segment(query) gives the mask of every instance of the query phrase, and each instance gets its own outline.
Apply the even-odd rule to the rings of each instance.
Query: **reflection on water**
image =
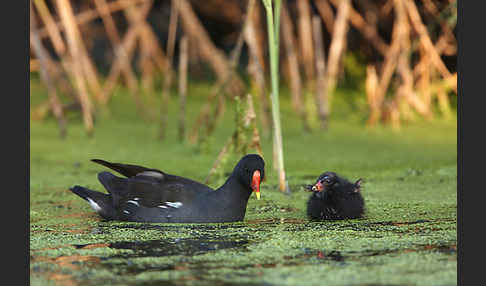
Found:
[[[164,240],[132,241],[124,241],[111,243],[108,247],[116,249],[129,249],[134,250],[134,254],[128,254],[129,257],[154,257],[180,255],[191,256],[198,255],[213,251],[238,247],[242,247],[248,244],[248,240],[226,240],[222,239],[218,240],[196,239],[184,239]],[[125,257],[128,255],[122,255]]]

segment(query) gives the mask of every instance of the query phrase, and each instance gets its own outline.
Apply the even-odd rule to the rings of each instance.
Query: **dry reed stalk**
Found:
[[[329,54],[328,58],[326,79],[327,93],[329,98],[331,99],[336,85],[337,80],[337,76],[339,69],[339,65],[345,46],[344,47],[348,26],[348,21],[351,3],[350,0],[342,0],[339,4],[337,8],[337,12],[334,31],[329,50]]]
[[[119,56],[115,58],[111,66],[110,71],[106,80],[103,88],[103,92],[105,100],[105,104],[108,102],[112,95],[112,92],[116,85],[117,80],[123,68],[124,62],[130,62],[134,51],[136,46],[136,42],[138,34],[138,27],[131,26],[125,34],[121,43],[120,46],[122,46],[126,53],[126,57]]]
[[[403,84],[402,87],[401,94],[405,99],[408,105],[414,108],[418,113],[427,118],[430,118],[431,114],[429,107],[424,101],[417,96],[413,90],[413,75],[411,70],[409,66],[408,58],[406,52],[402,52],[398,60],[397,71],[401,76]]]
[[[53,24],[54,20],[52,15],[43,0],[37,0],[34,2],[39,13],[40,18],[44,24],[45,27],[49,26],[48,31],[49,40],[53,43],[54,50],[58,57],[62,67],[62,69],[57,66],[53,61],[49,61],[49,66],[53,73],[54,81],[58,82],[59,87],[66,93],[72,95],[76,100],[80,100],[79,99],[71,87],[71,85],[68,80],[64,76],[64,74],[68,76],[72,82],[73,81],[72,66],[70,62],[66,58],[66,46],[60,32],[59,26]]]
[[[253,129],[253,133],[250,145],[252,148],[256,149],[258,154],[263,158],[263,150],[262,150],[260,137],[258,129],[255,124],[255,126]]]
[[[224,111],[224,98],[222,92],[226,91],[234,97],[238,97],[241,95],[235,91],[231,92],[227,87],[231,84],[234,84],[234,80],[238,77],[235,71],[240,57],[242,48],[244,41],[247,28],[252,14],[253,8],[255,5],[255,0],[248,1],[247,10],[241,31],[238,37],[236,45],[231,52],[228,65],[229,69],[224,77],[219,80],[212,90],[205,105],[201,110],[192,129],[189,139],[192,144],[200,142],[209,136],[213,132],[217,122],[221,119]],[[218,103],[215,109],[214,114],[211,118],[209,115],[211,108],[211,102],[217,97],[218,99]],[[203,138],[198,135],[204,122],[206,126],[205,131],[205,137]]]
[[[389,106],[388,110],[391,124],[393,130],[399,130],[400,128],[400,114],[398,106],[398,104],[394,99],[389,105]]]
[[[131,6],[139,4],[149,0],[119,0],[117,1],[113,1],[107,4],[108,5],[109,13],[112,13],[123,10]],[[97,9],[90,9],[80,12],[75,16],[75,20],[77,24],[81,26],[94,20],[100,17],[100,15]],[[39,29],[39,37],[43,38],[47,37],[49,33],[46,26]],[[59,31],[64,31],[65,27],[63,26],[61,21],[53,21]]]
[[[446,86],[447,86],[453,90],[454,90],[457,96],[457,72],[455,72],[455,73],[451,75],[452,76],[446,79],[445,78]]]
[[[426,105],[430,108],[431,103],[432,95],[429,88],[431,80],[431,72],[430,59],[427,54],[423,45],[421,43],[419,46],[420,62],[415,66],[419,66],[418,70],[419,70],[418,76],[416,76],[417,80],[417,88],[420,93],[422,99]],[[416,75],[414,69],[413,73],[414,77]]]
[[[213,116],[208,118],[207,122],[205,137],[206,138],[210,136],[214,130],[217,122],[221,119],[224,112],[225,98],[222,93],[226,89],[225,87],[230,83],[231,79],[237,76],[236,69],[241,53],[244,41],[247,28],[248,28],[255,4],[256,0],[249,0],[247,5],[246,14],[244,19],[242,28],[237,39],[236,44],[230,54],[229,61],[229,72],[228,77],[223,80],[220,87],[217,83],[216,88],[218,95],[218,103],[214,111]],[[239,94],[232,94],[233,97],[237,97],[242,96]]]
[[[307,121],[305,113],[303,107],[302,91],[302,87],[300,71],[298,59],[295,46],[295,41],[292,22],[287,8],[286,1],[283,1],[282,4],[281,26],[282,32],[282,37],[285,49],[285,54],[287,58],[288,67],[288,71],[290,76],[290,80],[291,98],[292,106],[297,113],[301,118],[305,128],[308,129]]]
[[[167,58],[163,50],[160,45],[156,35],[151,26],[147,23],[146,16],[138,18],[136,17],[142,15],[140,8],[137,15],[137,11],[133,11],[133,13],[128,15],[130,19],[134,23],[140,22],[139,38],[141,39],[140,45],[141,51],[143,55],[140,63],[142,67],[142,80],[146,90],[151,91],[153,87],[153,75],[156,67],[164,74],[171,78],[174,77],[171,62]],[[152,6],[153,2],[151,1],[145,4],[148,6]],[[153,119],[156,115],[151,115]]]
[[[422,104],[415,108],[424,107],[422,101],[417,102],[417,97],[413,89],[413,76],[411,76],[411,72],[408,66],[408,60],[403,51],[399,56],[397,67],[397,71],[401,78],[401,82],[399,87],[395,92],[395,98],[393,99],[397,103],[398,111],[400,115],[400,118],[406,121],[412,121],[414,118],[411,108],[413,105]]]
[[[394,4],[393,1],[394,0],[387,0],[381,7],[379,11],[379,16],[381,16],[381,17],[389,15],[393,9]]]
[[[423,6],[424,6],[426,11],[427,11],[431,14],[435,16],[437,16],[439,14],[439,10],[433,1],[429,0],[422,0]]]
[[[140,37],[140,55],[138,63],[139,69],[141,72],[141,86],[145,93],[151,94],[153,91],[153,76],[155,69],[154,64],[151,60],[151,52],[150,43],[146,37]]]
[[[147,41],[149,47],[150,55],[156,65],[162,72],[167,73],[173,73],[172,67],[165,54],[162,48],[160,47],[159,42],[155,33],[149,25],[148,23],[144,22],[143,24],[142,37],[146,37]]]
[[[445,88],[441,87],[439,87],[437,91],[437,97],[439,105],[439,109],[444,117],[448,119],[451,118],[452,114],[450,106],[450,103],[446,93]]]
[[[251,16],[251,23],[252,23],[255,36],[256,50],[258,61],[261,65],[261,69],[265,74],[266,66],[266,59],[267,57],[265,53],[266,41],[265,30],[261,28],[265,25],[264,21],[262,17],[262,4],[258,0],[254,6],[252,15]]]
[[[141,71],[141,88],[146,92],[150,93],[151,85],[152,81],[151,77],[154,69],[153,64],[150,60],[150,54],[151,50],[150,43],[145,32],[146,28],[146,18],[154,2],[150,0],[139,6],[131,6],[122,11],[128,21],[130,27],[135,27],[136,34],[135,36],[138,41],[139,52],[140,54],[139,61],[137,62],[139,70]],[[138,79],[136,85],[136,91],[131,93],[135,103],[137,112],[143,117],[148,119],[152,119],[152,114],[148,111],[138,88]],[[121,60],[120,71],[115,79],[116,81],[123,71],[123,67],[127,64],[131,64],[131,59],[129,63],[127,58]],[[110,86],[114,86],[114,83],[110,83]],[[123,45],[119,47],[123,50]]]
[[[396,15],[392,35],[392,43],[385,57],[385,62],[382,69],[382,73],[376,96],[377,102],[382,114],[371,114],[378,117],[370,117],[368,123],[371,125],[375,124],[377,120],[381,118],[384,121],[390,121],[393,129],[399,129],[400,125],[400,112],[399,108],[410,89],[409,85],[409,81],[403,65],[406,61],[406,55],[402,51],[407,48],[406,46],[406,38],[409,33],[409,29],[404,8],[401,0],[393,0],[393,7]],[[384,97],[393,73],[400,64],[402,69],[402,80],[404,81],[395,93],[395,97],[391,100],[386,101]]]
[[[115,23],[111,15],[111,12],[109,6],[105,0],[94,0],[95,5],[98,12],[101,17],[107,33],[108,38],[110,41],[115,52],[115,58],[121,57],[122,61],[122,70],[123,74],[131,93],[137,93],[137,80],[129,62],[127,59],[128,57],[123,45],[121,43],[121,38]]]
[[[186,0],[179,0],[177,7],[185,33],[193,39],[197,40],[198,47],[201,55],[210,65],[216,74],[220,81],[225,81],[226,78],[230,76],[230,66],[223,52],[215,46],[192,8],[190,3]],[[244,89],[244,85],[240,78],[235,74],[230,78],[231,84],[226,86],[228,93],[240,95]]]
[[[366,94],[367,98],[367,102],[370,109],[370,112],[368,124],[371,125],[375,124],[379,117],[380,112],[381,104],[377,98],[378,78],[377,74],[376,69],[373,65],[369,64],[367,67],[365,85]]]
[[[152,51],[150,46],[151,44],[146,36],[139,36],[139,50],[138,67],[141,74],[141,87],[145,92],[150,94],[153,90],[153,74],[155,69],[154,64],[151,60],[151,53]],[[145,28],[140,32],[145,35]]]
[[[38,35],[38,31],[36,26],[36,22],[34,18],[34,13],[32,5],[32,1],[30,4],[30,41],[32,45],[34,53],[38,59],[39,65],[39,70],[42,81],[44,81],[47,87],[49,103],[49,106],[58,122],[60,133],[60,138],[65,138],[66,134],[66,122],[62,105],[57,95],[57,91],[49,70],[49,63],[51,60],[49,55],[47,51],[43,46],[40,38]]]
[[[375,125],[381,117],[381,111],[380,111],[383,107],[385,94],[389,84],[392,76],[396,68],[398,56],[400,52],[402,38],[403,36],[402,25],[403,21],[400,20],[398,15],[404,15],[397,13],[397,18],[394,23],[392,33],[392,42],[389,49],[386,51],[384,62],[381,71],[381,75],[378,81],[378,87],[377,87],[373,97],[374,104],[370,106],[371,112],[367,122],[368,125]]]
[[[307,86],[314,81],[314,53],[312,35],[311,13],[309,0],[298,0],[297,3],[297,10],[299,15],[297,23],[299,34],[298,33],[299,40],[300,54],[301,58],[306,77]]]
[[[130,63],[136,46],[137,40],[139,37],[143,28],[144,20],[150,11],[152,3],[151,1],[146,1],[139,9],[128,16],[130,23],[128,30],[125,34],[122,41],[116,50],[123,50],[126,56],[121,56],[121,53],[115,58],[104,86],[103,91],[105,102],[109,100],[111,96],[124,65],[131,65]],[[138,109],[140,112],[141,106],[139,98],[140,97],[138,93],[137,82],[128,82],[130,90],[133,90],[132,96],[134,97]]]
[[[35,5],[41,19],[45,26],[45,28],[54,47],[57,52],[62,55],[65,53],[66,49],[65,45],[60,33],[59,28],[55,22],[44,0],[33,0],[34,5]]]
[[[327,129],[328,125],[328,120],[329,110],[327,94],[325,74],[326,68],[325,53],[322,35],[321,21],[318,16],[314,16],[312,20],[313,33],[314,43],[314,49],[316,57],[315,68],[316,66],[316,81],[315,98],[318,109],[318,113],[320,121],[320,129]]]
[[[311,126],[317,119],[317,112],[316,112],[314,96],[315,92],[315,59],[312,33],[311,10],[309,0],[299,0],[297,3],[297,10],[299,15],[297,23],[299,33],[298,34],[301,59],[305,76],[305,86],[303,94],[303,108],[302,108],[304,123],[304,130],[309,131],[311,130]]]
[[[260,72],[260,68],[258,67],[257,58],[255,55],[251,55],[247,68],[248,73],[251,77],[251,81],[250,85],[255,87],[254,89],[256,98],[262,102],[263,102],[266,97],[265,84],[263,76]],[[263,130],[264,136],[268,138],[270,135],[270,118],[268,117],[270,110],[265,107],[261,102],[259,105],[259,116]]]
[[[247,43],[250,57],[247,69],[248,69],[248,72],[253,79],[253,81],[256,86],[256,96],[261,103],[259,105],[260,109],[259,110],[260,118],[262,125],[264,136],[267,137],[270,135],[271,122],[270,113],[271,112],[267,96],[266,97],[265,80],[262,62],[261,64],[259,60],[259,56],[261,48],[259,45],[258,47],[257,36],[255,32],[254,14],[259,11],[255,9],[249,19],[249,22],[244,32],[245,42]]]
[[[409,107],[412,107],[418,111],[421,115],[428,117],[430,114],[428,107],[421,99],[417,97],[414,91],[414,79],[412,71],[410,67],[410,62],[409,55],[411,54],[410,31],[410,24],[407,18],[405,8],[402,0],[395,0],[395,10],[397,14],[397,21],[400,26],[400,38],[401,50],[399,56],[398,56],[397,71],[400,76],[402,84],[396,93],[398,107],[401,114],[408,120],[412,119],[412,114]]]
[[[413,87],[414,81],[413,71],[411,70],[409,62],[410,46],[410,22],[406,21],[408,29],[404,42],[406,43],[406,50],[404,50],[404,57],[406,57],[406,63],[404,63],[400,66],[400,70],[403,75],[406,75],[406,79],[409,84],[409,95],[407,98],[409,105],[415,109],[419,114],[428,119],[430,119],[433,115],[431,108],[432,102],[432,93],[427,90],[429,90],[428,86],[430,85],[431,75],[430,76],[431,71],[429,61],[425,47],[421,44],[421,48],[423,57],[427,59],[424,66],[424,72],[420,82],[417,83],[422,85],[422,89],[424,92],[421,97],[416,94]],[[405,5],[403,0],[401,0],[403,6]]]
[[[363,1],[358,1],[357,6],[362,12],[362,18],[365,19],[365,20],[367,24],[372,26],[373,27],[377,27],[379,19],[378,17],[379,11],[379,7],[380,3],[378,3],[378,1],[363,0]],[[351,14],[353,13],[352,11]]]
[[[73,12],[68,0],[57,0],[56,4],[61,18],[65,26],[68,46],[73,64],[72,63],[74,77],[78,94],[80,100],[85,128],[89,136],[93,134],[93,129],[92,106],[87,90],[85,79],[83,73],[81,59],[83,55],[80,49],[80,44],[78,40],[79,34],[75,25]]]
[[[165,73],[164,76],[164,80],[161,97],[160,118],[160,122],[159,139],[162,140],[165,138],[165,133],[167,128],[168,112],[168,108],[170,96],[170,88],[172,84],[173,78],[173,73]],[[171,9],[169,22],[168,37],[166,51],[167,49],[167,56],[168,64],[172,66],[175,43],[176,37],[178,18],[178,10],[176,6],[179,2],[176,0],[171,0]]]
[[[453,73],[449,78],[445,79],[437,79],[430,83],[428,86],[427,92],[434,94],[438,97],[439,97],[438,93],[442,91],[445,94],[450,91],[455,91],[453,92],[457,93],[457,73]],[[447,98],[442,100],[444,100],[444,102],[448,102],[450,100]],[[440,100],[439,98],[436,99]]]
[[[168,59],[172,59],[173,57],[175,45],[176,34],[177,30],[178,16],[177,8],[178,2],[177,0],[171,0],[171,11],[169,23],[168,37],[167,46],[167,55]]]
[[[29,71],[32,72],[36,72],[40,70],[40,64],[38,59],[31,58],[29,62]]]
[[[436,50],[439,55],[443,54],[451,56],[457,54],[457,42],[453,32],[446,21],[440,21],[440,25],[442,29],[443,33],[437,41],[435,45]],[[439,19],[440,15],[440,11],[439,10],[433,1],[429,0],[423,0],[423,5],[424,3],[425,10],[438,19]],[[452,1],[458,1],[454,0]]]
[[[366,39],[372,44],[375,49],[383,55],[385,55],[389,47],[384,41],[378,33],[376,27],[370,24],[366,21],[364,19],[357,11],[350,7],[349,10],[349,21],[357,30],[361,32]],[[331,0],[332,4],[338,8],[340,1],[336,0]]]
[[[435,45],[435,49],[436,49],[438,54],[440,55],[453,56],[457,54],[457,42],[453,34],[448,34],[445,31],[437,41]]]
[[[67,71],[65,67],[70,66],[68,61],[61,59],[60,61],[61,65],[58,64],[58,62],[51,58],[50,59],[48,67],[50,72],[52,76],[55,81],[58,88],[61,93],[67,95],[73,99],[79,104],[79,98],[76,93],[72,84],[73,78],[71,70]]]
[[[143,9],[150,11],[153,5],[153,1],[149,1],[143,4],[144,7],[136,6],[131,6],[123,11],[131,26],[132,25],[139,25],[138,34],[140,53],[138,64],[139,69],[141,72],[141,80],[142,88],[147,92],[151,93],[153,84],[154,63],[152,63],[151,58],[154,51],[154,46],[158,45],[158,42],[151,40],[151,27],[146,22],[146,15],[143,14]],[[141,100],[140,95],[137,95],[136,100],[138,108],[142,113],[144,109]]]
[[[97,71],[88,53],[80,31],[78,26],[75,20],[75,16],[73,10],[69,1],[62,1],[63,5],[67,5],[67,8],[62,7],[59,4],[56,6],[59,14],[61,14],[63,9],[65,14],[67,12],[64,23],[68,37],[71,37],[78,47],[78,59],[76,59],[77,63],[81,66],[81,70],[84,75],[88,87],[91,91],[97,101],[103,104],[105,101],[103,97],[102,89],[98,79]],[[69,22],[69,28],[66,26]]]
[[[445,33],[443,33],[436,42],[435,44],[435,48],[437,52],[439,55],[443,55],[452,56],[457,54],[457,43],[455,38],[450,36]]]
[[[325,25],[327,30],[331,36],[332,36],[334,29],[334,21],[335,21],[334,17],[334,13],[329,2],[329,0],[317,0],[313,3],[315,4],[320,15]]]
[[[83,71],[86,77],[87,83],[89,88],[97,101],[102,104],[107,101],[103,97],[104,95],[102,91],[103,90],[101,86],[98,78],[97,71],[95,67],[86,50],[81,49],[81,63]]]
[[[179,69],[179,82],[178,86],[179,96],[179,115],[178,134],[178,138],[181,143],[184,140],[185,132],[185,114],[186,104],[187,82],[187,77],[188,55],[188,41],[187,36],[183,36],[180,41],[180,46]]]
[[[384,112],[389,114],[389,119],[392,123],[392,127],[396,128],[399,123],[400,117],[400,109],[403,115],[409,119],[412,117],[408,107],[413,107],[418,113],[429,119],[431,115],[430,105],[425,102],[414,93],[414,74],[410,66],[409,56],[411,47],[410,40],[410,23],[407,16],[407,11],[403,0],[393,0],[396,17],[393,33],[393,40],[392,45],[386,57],[377,97],[379,101],[378,104],[383,103],[383,96],[386,89],[386,85],[394,70],[396,65],[398,74],[401,76],[402,84],[395,93],[395,97],[392,101],[393,105],[386,107]],[[368,123],[373,124],[377,121],[376,111],[370,115]],[[393,58],[396,58],[396,63],[397,64],[393,64]],[[382,119],[387,120],[385,113]]]
[[[451,76],[451,74],[443,62],[436,50],[429,36],[427,29],[423,23],[420,16],[416,6],[414,2],[410,0],[406,0],[404,3],[409,17],[413,27],[419,35],[420,42],[423,44],[430,58],[432,63],[439,72],[443,77],[443,78],[447,78]]]
[[[247,94],[247,112],[245,116],[245,125],[252,129],[252,134],[250,142],[248,144],[249,148],[252,148],[256,150],[259,155],[263,157],[263,151],[261,147],[261,144],[260,137],[256,122],[256,115],[252,97],[251,94]]]
[[[104,0],[94,0],[94,3],[96,7],[96,9],[102,20],[108,37],[108,38],[113,46],[118,45],[121,41],[119,33],[115,23],[112,17],[108,6],[106,1]]]

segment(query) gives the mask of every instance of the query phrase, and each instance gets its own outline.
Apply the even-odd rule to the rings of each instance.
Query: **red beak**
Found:
[[[319,181],[312,187],[313,192],[314,191],[321,192],[324,188],[323,184]]]
[[[259,170],[257,170],[253,172],[251,187],[256,196],[259,201],[260,198],[260,187],[261,175]]]

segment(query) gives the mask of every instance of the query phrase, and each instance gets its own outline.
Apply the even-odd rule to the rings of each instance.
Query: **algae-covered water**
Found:
[[[68,191],[69,186],[77,184],[104,192],[95,175],[105,168],[88,161],[93,158],[144,165],[201,181],[205,179],[218,153],[232,132],[233,124],[232,105],[228,103],[225,115],[212,138],[201,147],[177,141],[175,98],[170,109],[171,127],[166,141],[157,141],[158,125],[156,121],[140,119],[135,112],[129,96],[123,94],[114,97],[110,112],[98,114],[94,138],[86,137],[79,115],[69,114],[69,127],[67,140],[59,140],[55,120],[31,121],[30,152],[30,285],[335,285],[457,285],[456,219],[457,215],[457,168],[456,121],[447,120],[416,121],[402,127],[399,133],[383,127],[366,129],[359,108],[341,101],[342,107],[334,107],[335,113],[328,132],[305,133],[290,107],[286,96],[282,100],[282,122],[286,172],[291,194],[278,192],[277,179],[272,167],[271,138],[262,138],[267,177],[261,186],[262,198],[259,202],[251,196],[244,222],[217,224],[155,224],[103,221],[86,202]],[[340,221],[311,222],[305,217],[305,204],[309,194],[303,190],[303,185],[312,183],[322,171],[334,171],[351,180],[364,179],[363,190],[367,211],[364,218]],[[188,131],[204,99],[197,96],[198,91],[210,89],[196,85],[189,89]],[[33,107],[45,94],[34,81],[31,85]],[[229,157],[225,168],[229,173],[240,155]],[[225,178],[213,178],[209,184],[216,188]],[[158,108],[156,103],[150,105],[156,115]]]

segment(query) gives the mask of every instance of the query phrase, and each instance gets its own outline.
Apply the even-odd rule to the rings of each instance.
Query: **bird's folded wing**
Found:
[[[133,177],[143,173],[154,175],[154,176],[158,174],[163,175],[161,176],[166,175],[165,173],[159,170],[155,169],[148,168],[141,166],[129,164],[114,163],[99,159],[92,159],[91,161],[99,164],[109,168],[127,177]]]

